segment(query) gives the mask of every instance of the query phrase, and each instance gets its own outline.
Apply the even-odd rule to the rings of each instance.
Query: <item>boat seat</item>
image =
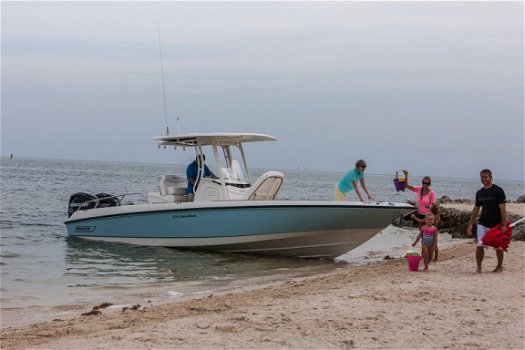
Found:
[[[187,188],[182,188],[178,187],[168,186],[167,191],[168,194],[171,195],[186,195],[187,193]]]
[[[274,171],[269,171],[260,176],[258,180],[254,184],[251,191],[250,191],[245,195],[245,199],[250,200],[272,200],[276,198],[276,196],[282,185],[284,180],[284,174],[280,172]]]
[[[163,175],[160,181],[160,185],[159,187],[161,196],[174,195],[187,195],[187,191],[186,186],[187,182],[186,178],[176,175]]]

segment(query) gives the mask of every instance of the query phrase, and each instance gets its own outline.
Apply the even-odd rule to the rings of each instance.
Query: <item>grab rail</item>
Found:
[[[101,201],[109,199],[117,199],[119,207],[121,203],[126,196],[137,195],[141,196],[143,200],[147,202],[147,198],[141,193],[125,193],[127,194],[123,194],[112,196],[97,198],[82,202],[82,206],[78,209],[81,210],[88,210],[87,206],[89,206],[87,204],[94,202],[95,202],[95,207],[90,209],[94,209],[98,207]]]

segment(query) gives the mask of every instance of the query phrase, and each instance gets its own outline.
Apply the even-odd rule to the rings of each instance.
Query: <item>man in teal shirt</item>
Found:
[[[361,202],[365,202],[364,201],[358,189],[357,182],[359,181],[363,190],[367,195],[369,201],[374,201],[373,197],[369,194],[364,178],[364,171],[366,168],[366,162],[361,159],[356,162],[354,169],[349,171],[335,186],[335,196],[336,200],[341,201],[346,200],[346,194],[355,189],[356,194]]]

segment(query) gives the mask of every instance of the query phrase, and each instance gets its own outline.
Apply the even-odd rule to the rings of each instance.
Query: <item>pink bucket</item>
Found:
[[[407,256],[408,266],[409,271],[413,271],[417,272],[418,271],[420,262],[422,258],[421,256]]]
[[[402,191],[404,191],[406,187],[406,181],[400,181],[396,178],[392,181],[394,181],[395,188],[397,192]]]

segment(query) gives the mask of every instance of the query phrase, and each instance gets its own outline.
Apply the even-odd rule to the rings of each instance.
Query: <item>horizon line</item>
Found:
[[[132,164],[165,165],[169,165],[186,166],[186,164],[166,163],[154,163],[142,162],[130,161],[108,160],[80,159],[57,158],[37,157],[15,157],[12,159],[39,160],[46,160],[79,161],[94,162],[111,163]],[[345,173],[348,171],[324,170],[302,169],[293,169],[279,168],[276,170],[295,171],[307,171],[323,173],[333,172],[336,173]],[[431,176],[434,178],[442,178],[464,180],[477,180],[478,178],[455,177],[437,176]],[[502,179],[503,181],[516,182],[520,183],[525,184],[525,180],[513,179]],[[393,174],[385,173],[367,173],[367,175],[393,176]],[[10,156],[5,156],[1,155],[0,158],[4,159],[11,160]],[[425,175],[412,174],[411,176],[417,177],[421,177]],[[252,169],[270,169],[268,168],[256,167],[252,167]]]

